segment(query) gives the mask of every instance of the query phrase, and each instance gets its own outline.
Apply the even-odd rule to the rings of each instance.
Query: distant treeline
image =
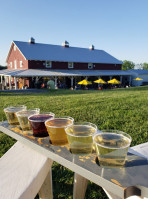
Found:
[[[122,66],[122,70],[136,69],[134,68],[136,68],[136,64],[134,62],[126,60],[124,60]],[[145,62],[145,63],[138,64],[138,69],[148,70],[148,63]]]
[[[7,69],[7,66],[4,66],[0,65],[0,70]]]

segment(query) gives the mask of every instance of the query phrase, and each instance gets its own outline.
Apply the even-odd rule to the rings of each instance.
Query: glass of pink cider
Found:
[[[45,121],[49,119],[53,119],[55,115],[54,113],[48,112],[49,113],[45,113],[33,115],[29,116],[28,119],[30,123],[33,133],[34,136],[37,137],[44,137],[48,136],[48,133],[45,125]]]

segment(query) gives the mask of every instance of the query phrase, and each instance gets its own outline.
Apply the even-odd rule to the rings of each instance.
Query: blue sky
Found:
[[[9,50],[10,45],[13,40],[28,41],[31,36],[34,37],[37,43],[45,43],[61,45],[64,40],[68,40],[71,46],[88,48],[92,44],[94,44],[95,48],[104,50],[120,60],[130,60],[137,64],[139,63],[148,62],[148,10],[147,12],[148,4],[148,0],[12,0],[2,0],[0,4],[0,65],[6,65],[5,61]]]

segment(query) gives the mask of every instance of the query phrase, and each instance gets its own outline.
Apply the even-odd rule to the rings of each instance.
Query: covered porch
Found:
[[[56,88],[60,88],[60,83],[67,85],[63,88],[74,88],[80,80],[85,79],[92,81],[96,80],[100,78],[104,79],[106,81],[113,79],[111,78],[116,78],[124,85],[131,85],[131,81],[132,81],[131,77],[131,73],[129,72],[118,70],[47,70],[39,69],[41,70],[36,69],[20,70],[11,70],[5,69],[7,70],[1,70],[0,73],[0,89],[2,90],[7,89],[5,90],[12,89],[21,89],[32,88],[33,83],[35,84],[40,81],[41,84],[45,80],[51,79],[54,81],[55,87]]]

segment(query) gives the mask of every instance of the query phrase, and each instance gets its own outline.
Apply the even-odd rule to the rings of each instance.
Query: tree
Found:
[[[125,70],[134,69],[135,63],[134,63],[131,61],[124,60],[122,66],[122,70]]]
[[[144,70],[148,70],[148,63],[144,62],[146,63],[141,64],[142,66],[143,71]]]
[[[7,69],[7,66],[4,66],[0,65],[0,70]]]

